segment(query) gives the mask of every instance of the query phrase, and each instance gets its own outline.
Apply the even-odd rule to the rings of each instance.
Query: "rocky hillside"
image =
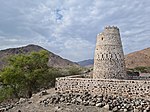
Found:
[[[6,59],[10,56],[17,54],[22,54],[20,53],[26,54],[34,51],[37,52],[41,50],[47,50],[37,45],[29,45],[27,46],[16,48],[10,48],[5,50],[1,50],[0,53],[0,69],[1,69],[6,65],[7,65]],[[50,55],[49,56],[49,60],[48,64],[50,67],[54,67],[65,68],[71,66],[78,66],[78,64],[70,61],[66,59],[64,59],[57,55],[49,51],[48,51]]]
[[[126,67],[129,68],[134,68],[138,66],[142,66],[149,67],[150,65],[150,47],[139,51],[138,51],[131,53],[125,56]]]
[[[86,60],[78,62],[79,65],[82,66],[86,66],[93,65],[94,61],[93,59],[89,59],[87,60]]]
[[[125,59],[126,67],[129,68],[134,68],[139,66],[143,66],[147,67],[150,66],[150,47],[139,51],[138,51],[125,55]],[[93,66],[94,60],[92,59],[88,59],[90,60],[86,60],[84,61],[78,62],[79,65],[84,66]]]

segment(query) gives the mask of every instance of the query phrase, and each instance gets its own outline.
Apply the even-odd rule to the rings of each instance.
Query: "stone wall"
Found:
[[[81,93],[85,91],[87,91],[91,93],[92,94],[98,95],[99,94],[107,95],[108,94],[121,96],[128,97],[137,97],[141,98],[150,99],[150,80],[145,81],[135,80],[118,80],[112,79],[114,80],[108,79],[98,79],[80,78],[57,78],[56,81],[56,91],[59,92],[65,92],[67,91]]]

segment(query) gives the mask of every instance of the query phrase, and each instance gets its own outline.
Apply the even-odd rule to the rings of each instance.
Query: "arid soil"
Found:
[[[93,96],[87,92],[80,94],[82,93],[66,93],[68,92],[62,93],[55,93],[55,92],[54,88],[46,90],[45,90],[33,95],[30,99],[28,99],[20,98],[20,100],[14,104],[8,104],[5,106],[0,105],[0,112],[6,112],[4,111],[11,112],[150,112],[150,99],[139,99],[141,98],[130,99],[119,96],[111,96],[95,95]]]
[[[55,94],[55,92],[54,88],[51,89],[45,91],[47,91],[46,95],[42,95],[42,93],[41,92],[33,95],[33,97],[32,97],[28,100],[22,98],[18,103],[18,104],[11,109],[8,110],[8,112],[108,112],[108,110],[104,108],[100,108],[95,106],[85,106],[81,105],[69,104],[65,103],[57,104],[49,104],[45,106],[39,103],[43,100],[49,97],[54,94]]]

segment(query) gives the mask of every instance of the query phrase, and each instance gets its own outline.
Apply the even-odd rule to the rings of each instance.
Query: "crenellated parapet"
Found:
[[[116,26],[107,26],[103,29],[109,30],[109,29],[113,30],[111,29],[118,30],[120,29]]]

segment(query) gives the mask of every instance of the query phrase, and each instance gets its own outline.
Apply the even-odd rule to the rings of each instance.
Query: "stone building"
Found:
[[[101,33],[97,35],[97,41],[95,51],[94,61],[94,65],[93,78],[96,79],[125,79],[127,78],[125,66],[124,55],[123,51],[122,46],[120,35],[119,28],[112,26],[113,27],[107,26],[109,27],[105,27],[104,31]]]

